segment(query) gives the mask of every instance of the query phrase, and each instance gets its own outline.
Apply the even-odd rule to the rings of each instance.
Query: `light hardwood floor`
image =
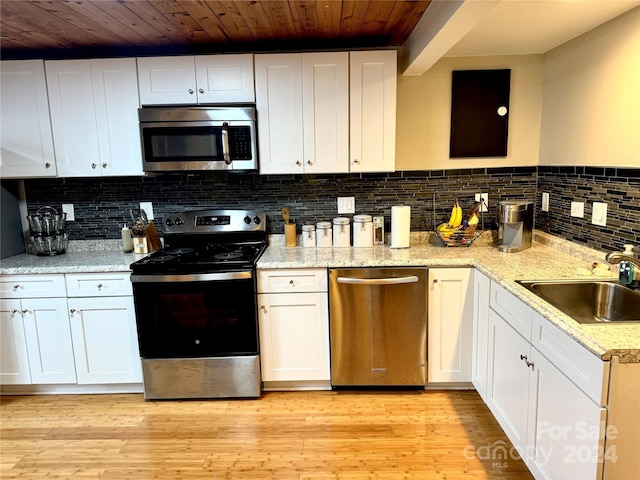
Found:
[[[512,446],[475,391],[431,392],[290,392],[266,393],[258,400],[144,401],[141,395],[4,396],[1,400],[0,479],[99,479],[103,480],[188,479],[314,480],[409,479],[532,479],[522,461],[512,458],[500,459],[498,454]]]

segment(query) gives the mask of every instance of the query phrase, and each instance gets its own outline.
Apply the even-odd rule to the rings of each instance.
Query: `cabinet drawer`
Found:
[[[33,274],[35,275],[4,275],[0,277],[0,295],[4,298],[35,298],[58,297],[66,297],[67,295],[64,278],[63,274],[45,275]]]
[[[132,288],[129,273],[121,273],[70,274],[66,274],[66,284],[69,297],[89,297],[112,296],[128,296],[132,295]]]
[[[523,336],[526,340],[530,341],[531,337],[533,310],[519,299],[495,282],[491,282],[490,307],[504,319]]]
[[[604,361],[589,351],[560,329],[539,315],[533,314],[533,326],[532,345],[596,403],[602,406],[606,406],[607,390],[608,382],[602,380],[609,377],[608,369],[609,363]]]
[[[258,270],[257,274],[258,284],[258,293],[303,292],[327,292],[327,273],[326,269],[283,269],[281,270]]]

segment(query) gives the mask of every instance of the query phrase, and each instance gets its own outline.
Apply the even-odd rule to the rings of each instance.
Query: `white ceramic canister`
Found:
[[[363,214],[353,216],[353,247],[371,247],[373,244],[373,221],[371,215]]]
[[[350,219],[347,217],[337,217],[333,219],[333,247],[347,247],[351,246],[350,237]]]
[[[302,247],[316,247],[316,229],[315,225],[302,225]]]
[[[321,221],[316,224],[316,247],[332,247],[332,224],[327,221]]]

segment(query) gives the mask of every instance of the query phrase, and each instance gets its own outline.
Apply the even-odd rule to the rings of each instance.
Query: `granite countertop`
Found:
[[[640,324],[580,324],[514,281],[517,280],[586,279],[576,273],[578,268],[590,269],[593,262],[606,263],[604,259],[605,253],[578,246],[567,241],[536,231],[535,240],[531,248],[516,253],[503,253],[496,248],[490,238],[480,238],[470,247],[446,248],[429,233],[412,233],[410,249],[392,249],[387,246],[378,246],[362,248],[319,248],[285,247],[283,241],[276,236],[270,241],[270,245],[258,262],[258,269],[368,267],[389,266],[474,267],[495,281],[603,360],[608,360],[613,356],[619,356],[621,362],[632,363],[640,362]],[[610,278],[615,279],[616,275],[612,272]],[[603,279],[593,275],[592,279]]]
[[[515,282],[515,280],[586,279],[577,275],[577,268],[590,268],[593,262],[605,263],[604,253],[585,248],[540,232],[535,232],[535,241],[531,248],[515,253],[504,253],[495,248],[490,237],[486,235],[478,239],[471,247],[445,248],[428,232],[411,234],[411,247],[406,249],[392,249],[387,246],[330,248],[285,247],[283,235],[270,235],[269,246],[257,263],[257,269],[367,267],[388,266],[475,267],[505,288],[602,359],[608,360],[614,355],[619,356],[621,362],[640,362],[640,324],[598,324],[586,325],[580,324]],[[43,274],[109,272],[128,272],[130,264],[146,256],[142,254],[122,253],[119,240],[70,242],[67,254],[49,257],[22,254],[3,259],[0,264],[0,274]]]

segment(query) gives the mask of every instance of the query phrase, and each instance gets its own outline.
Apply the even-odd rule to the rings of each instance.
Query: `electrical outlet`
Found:
[[[573,202],[572,200],[571,205],[571,214],[570,212],[571,217],[575,217],[582,218],[584,217],[584,202]]]
[[[74,206],[73,204],[62,204],[62,212],[67,214],[66,215],[66,221],[75,221]]]
[[[602,202],[593,202],[592,219],[592,224],[602,226],[606,226],[607,214],[607,204]]]
[[[152,202],[140,202],[139,206],[140,210],[144,210],[146,214],[148,220],[153,220],[154,218],[153,206]]]
[[[487,212],[488,210],[488,193],[476,193],[475,196],[475,200],[476,202],[481,201],[481,197],[482,199],[482,203],[479,210],[481,212]]]
[[[355,214],[355,197],[338,197],[337,202],[338,214]]]
[[[547,192],[543,192],[542,195],[542,208],[541,206],[542,211],[547,212],[549,211],[549,193]]]

